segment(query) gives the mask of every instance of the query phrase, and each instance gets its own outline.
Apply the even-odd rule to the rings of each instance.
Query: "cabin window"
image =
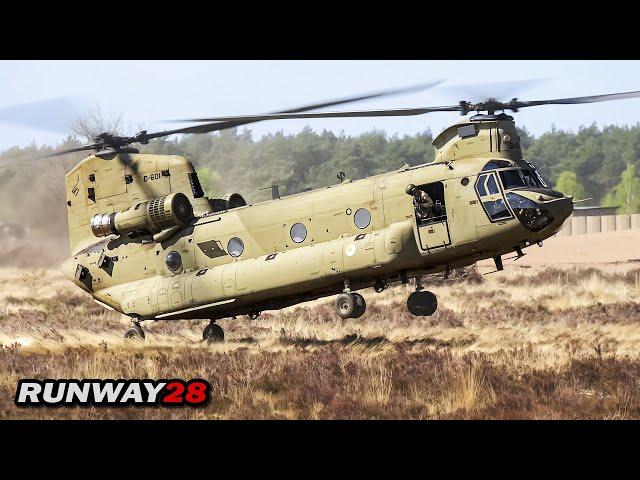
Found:
[[[176,251],[172,251],[167,254],[165,261],[167,266],[171,271],[175,272],[179,270],[182,266],[182,262],[181,255]]]
[[[227,250],[229,254],[234,257],[239,257],[243,252],[244,248],[244,244],[241,239],[237,237],[232,237],[229,241],[227,245]]]
[[[302,243],[306,239],[307,235],[307,229],[304,224],[300,223],[295,223],[291,228],[290,232],[290,236],[292,240],[296,243]]]
[[[357,227],[361,229],[365,229],[370,225],[371,221],[371,215],[368,210],[364,208],[359,208],[355,213],[354,218],[354,222]]]

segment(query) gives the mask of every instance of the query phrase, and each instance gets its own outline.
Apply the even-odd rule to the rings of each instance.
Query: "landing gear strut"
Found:
[[[145,341],[145,334],[138,321],[134,321],[134,325],[125,332],[124,337],[126,339],[141,341]]]
[[[377,279],[374,284],[374,291],[375,289],[376,293],[380,293],[386,289],[387,285],[386,281],[382,279]]]
[[[204,328],[203,333],[203,340],[206,340],[209,344],[214,343],[219,343],[224,341],[224,332],[222,328],[217,324],[212,321]]]
[[[336,310],[339,316],[344,319],[354,318],[359,318],[366,312],[366,302],[363,296],[358,293],[352,292],[343,293],[336,297]]]

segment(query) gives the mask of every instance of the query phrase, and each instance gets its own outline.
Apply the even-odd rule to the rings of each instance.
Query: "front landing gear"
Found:
[[[359,318],[366,312],[366,302],[363,296],[358,293],[348,293],[343,293],[337,296],[335,304],[337,313],[343,319],[353,318],[351,319]]]
[[[203,331],[203,340],[206,340],[209,344],[214,343],[219,343],[224,341],[224,332],[222,328],[217,324],[212,322],[207,325]]]
[[[407,301],[407,307],[410,313],[415,316],[430,316],[434,314],[438,305],[436,296],[432,292],[426,291],[414,291],[409,297]]]
[[[124,337],[125,339],[141,341],[145,341],[145,334],[138,321],[133,323],[135,324],[125,332]]]

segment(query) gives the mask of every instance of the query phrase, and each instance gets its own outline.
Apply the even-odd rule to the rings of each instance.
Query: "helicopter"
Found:
[[[366,300],[358,291],[371,287],[379,294],[393,282],[414,283],[415,289],[407,298],[407,309],[414,316],[433,316],[439,304],[435,295],[422,287],[421,276],[442,272],[446,279],[454,269],[469,266],[482,259],[493,259],[497,271],[504,270],[502,256],[515,252],[517,259],[525,254],[523,250],[556,234],[573,211],[573,198],[551,188],[535,167],[524,158],[514,118],[504,112],[545,105],[571,105],[639,97],[640,91],[561,99],[525,101],[514,98],[506,103],[493,98],[474,103],[464,101],[448,106],[375,110],[314,112],[310,110],[410,91],[403,89],[320,103],[269,114],[188,119],[196,125],[151,133],[144,131],[132,136],[101,134],[92,143],[51,154],[92,151],[65,176],[71,256],[62,264],[63,274],[105,308],[127,315],[133,322],[124,337],[144,340],[143,321],[209,319],[202,338],[210,343],[224,341],[224,332],[216,320],[244,315],[254,320],[264,311],[275,310],[335,294],[335,313],[343,319],[357,319],[366,312]],[[349,179],[340,171],[339,183],[281,198],[275,188],[272,199],[249,205],[240,193],[233,192],[221,198],[206,198],[191,161],[181,156],[140,153],[132,145],[175,134],[200,134],[265,120],[424,115],[439,112],[459,112],[463,117],[434,138],[435,160],[361,179]],[[435,82],[418,88],[430,88]]]

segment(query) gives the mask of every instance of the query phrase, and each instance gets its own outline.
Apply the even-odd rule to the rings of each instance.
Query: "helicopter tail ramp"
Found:
[[[127,209],[141,202],[178,192],[185,193],[197,214],[208,208],[208,201],[203,192],[192,164],[186,159],[179,156],[112,152],[104,155],[93,155],[86,158],[76,165],[65,177],[68,223],[71,252],[75,254],[98,241],[91,228],[91,218],[98,214],[110,214]]]

